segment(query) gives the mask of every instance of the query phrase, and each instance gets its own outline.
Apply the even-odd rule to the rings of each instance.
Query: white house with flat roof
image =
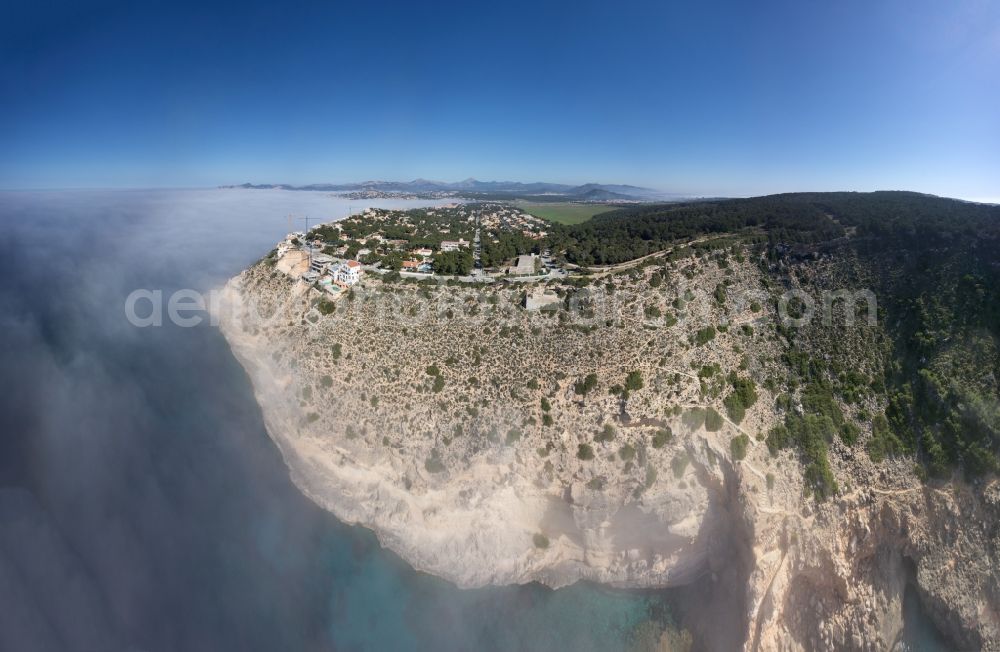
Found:
[[[320,274],[323,274],[334,261],[333,257],[326,254],[319,253],[317,254],[313,254],[310,266],[311,270]]]
[[[441,241],[441,250],[444,252],[458,251],[461,248],[467,248],[470,243],[461,238],[457,241]]]
[[[355,260],[350,260],[339,265],[333,270],[332,275],[335,282],[350,286],[360,282],[362,271],[361,264]]]

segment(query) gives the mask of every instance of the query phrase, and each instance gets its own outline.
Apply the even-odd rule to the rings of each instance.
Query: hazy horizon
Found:
[[[243,183],[300,186],[319,184],[344,185],[372,181],[398,181],[403,182],[425,177],[413,177],[401,179],[368,179],[361,181],[347,181],[343,180],[303,182],[275,181],[267,181],[263,180],[199,186],[101,186],[0,188],[0,192],[30,192],[117,191],[196,190],[222,190],[237,186]],[[989,204],[1000,204],[1000,196],[992,197],[964,197],[943,195],[905,188],[876,188],[869,190],[863,190],[839,188],[823,189],[780,190],[757,194],[735,194],[709,193],[697,194],[681,192],[668,192],[656,187],[642,186],[648,190],[654,190],[667,195],[674,195],[676,200],[696,199],[737,199],[761,196],[802,192],[856,192],[860,193],[888,191],[911,192],[976,203]],[[571,182],[551,182],[576,186],[592,183],[598,183],[602,185],[636,185],[623,181],[603,182],[591,181]],[[544,180],[515,180],[505,179],[501,181],[525,183],[548,182]],[[333,192],[328,190],[289,190],[289,192]],[[669,200],[652,198],[652,202]],[[481,181],[500,181],[491,179],[477,179]],[[566,201],[575,201],[568,197]]]
[[[310,183],[372,179],[535,179],[556,183],[619,182],[695,196],[743,196],[802,191],[902,189],[965,199],[1000,198],[1000,77],[1000,5],[969,0],[945,4],[896,0],[875,6],[860,2],[672,5],[579,3],[569,7],[508,4],[492,7],[445,4],[432,13],[404,3],[378,7],[303,3],[291,11],[264,3],[135,5],[120,2],[23,4],[13,8],[0,30],[0,86],[6,99],[0,109],[0,188],[214,187],[248,181]]]

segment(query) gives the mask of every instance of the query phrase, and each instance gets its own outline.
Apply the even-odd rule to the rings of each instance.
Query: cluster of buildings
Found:
[[[406,272],[430,274],[433,272],[433,265],[432,260],[434,251],[426,247],[419,247],[413,249],[406,253],[407,258],[402,261],[401,266],[401,271]],[[439,249],[443,252],[451,252],[469,248],[472,244],[463,238],[456,241],[442,241]]]
[[[302,280],[311,283],[317,283],[325,290],[331,294],[335,294],[356,284],[361,280],[363,272],[361,263],[356,260],[338,260],[326,254],[319,253],[312,255],[308,271],[301,275]]]
[[[293,276],[299,278],[308,283],[318,283],[321,288],[334,295],[356,284],[361,280],[363,272],[361,263],[356,260],[342,260],[321,252],[325,243],[319,241],[307,242],[306,235],[300,232],[289,233],[276,250],[279,268]]]
[[[548,223],[544,220],[531,215],[515,207],[502,205],[494,205],[487,211],[483,211],[480,217],[480,223],[483,228],[490,231],[511,231],[520,232],[526,237],[537,240],[544,238],[547,234]]]
[[[308,232],[291,232],[277,248],[278,268],[293,277],[318,286],[335,295],[359,282],[363,276],[362,263],[376,267],[388,264],[404,273],[431,275],[434,271],[434,255],[438,252],[446,253],[472,250],[478,259],[478,238],[499,242],[499,233],[512,231],[534,239],[544,239],[548,223],[509,205],[497,203],[453,205],[417,211],[403,211],[369,208],[342,221],[324,225]],[[507,275],[523,277],[536,275],[551,264],[548,256],[528,255],[519,256],[515,262],[500,270]]]

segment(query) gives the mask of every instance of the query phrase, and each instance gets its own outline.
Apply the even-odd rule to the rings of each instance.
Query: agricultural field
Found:
[[[585,222],[595,215],[620,208],[619,206],[604,204],[561,202],[547,202],[537,203],[520,201],[515,204],[524,211],[534,216],[557,223],[571,225]]]

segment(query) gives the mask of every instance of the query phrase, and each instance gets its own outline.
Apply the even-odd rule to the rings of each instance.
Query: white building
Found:
[[[334,258],[325,254],[319,253],[313,255],[310,267],[311,270],[320,274],[325,273],[329,266],[334,262]]]
[[[446,252],[456,251],[461,248],[465,248],[469,246],[469,242],[464,240],[465,239],[461,239],[457,241],[441,241],[441,251]]]
[[[361,264],[355,260],[350,260],[345,263],[340,264],[331,272],[335,282],[350,286],[360,282],[362,271]]]

